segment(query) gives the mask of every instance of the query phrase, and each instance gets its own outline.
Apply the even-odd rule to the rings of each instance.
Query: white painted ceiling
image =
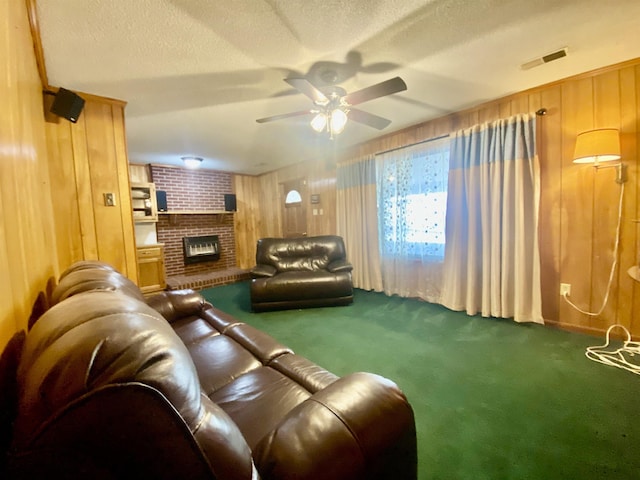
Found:
[[[37,13],[50,85],[127,101],[126,124],[130,162],[180,164],[180,156],[192,155],[204,157],[203,168],[255,175],[306,159],[327,155],[338,149],[496,98],[593,69],[640,56],[640,0],[141,0],[37,0]],[[283,82],[284,78],[306,75],[311,82],[320,83],[322,71],[333,68],[340,78],[337,83],[349,92],[401,75],[409,90],[358,105],[363,110],[393,120],[383,132],[352,121],[334,141],[328,141],[311,130],[307,115],[264,124],[254,122],[258,118],[312,108],[312,101]],[[524,71],[519,65],[567,46],[568,57]]]

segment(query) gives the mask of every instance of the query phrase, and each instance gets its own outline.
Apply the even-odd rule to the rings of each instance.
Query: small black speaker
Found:
[[[159,212],[167,212],[167,198],[166,191],[157,190],[156,192],[157,208]]]
[[[237,210],[236,201],[236,195],[234,194],[224,194],[225,211],[235,211]]]
[[[65,118],[73,123],[76,123],[85,104],[85,100],[75,93],[60,87],[52,104],[50,111],[54,114]]]

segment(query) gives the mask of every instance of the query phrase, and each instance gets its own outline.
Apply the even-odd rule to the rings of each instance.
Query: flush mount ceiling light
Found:
[[[201,157],[187,156],[183,157],[181,157],[181,159],[184,163],[186,168],[193,169],[194,169],[198,168],[203,160]]]

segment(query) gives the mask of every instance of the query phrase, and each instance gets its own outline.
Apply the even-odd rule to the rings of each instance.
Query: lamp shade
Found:
[[[621,158],[620,151],[619,131],[616,129],[596,129],[581,133],[577,136],[573,163],[597,163],[617,160]]]
[[[331,112],[331,133],[342,133],[347,122],[347,114],[342,110],[337,108]]]
[[[324,130],[327,123],[327,117],[325,113],[321,112],[314,116],[314,118],[310,121],[311,126],[315,131],[319,133],[323,131]]]

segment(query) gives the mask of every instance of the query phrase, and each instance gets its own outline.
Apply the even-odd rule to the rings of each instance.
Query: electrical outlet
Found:
[[[560,294],[561,296],[565,296],[565,295],[569,296],[571,292],[571,284],[563,283],[561,283],[560,286]]]

